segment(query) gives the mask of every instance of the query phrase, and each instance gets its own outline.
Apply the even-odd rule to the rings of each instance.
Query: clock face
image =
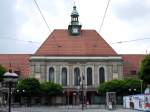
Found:
[[[72,31],[74,34],[78,33],[78,28],[73,28]]]

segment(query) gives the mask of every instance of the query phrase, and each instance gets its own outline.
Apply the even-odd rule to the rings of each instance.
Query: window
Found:
[[[99,68],[99,82],[100,84],[104,82],[105,80],[105,72],[103,67]]]
[[[39,73],[35,73],[35,78],[39,80],[41,79],[41,74]]]
[[[41,66],[39,65],[35,65],[35,73],[40,73],[41,69]]]
[[[65,67],[63,67],[61,73],[62,77],[61,81],[62,79],[62,84],[63,86],[67,86],[67,68]]]
[[[136,70],[131,70],[130,73],[132,75],[136,75],[137,74]]]
[[[74,69],[74,82],[75,86],[76,86],[80,85],[80,69],[78,67]]]
[[[54,81],[54,69],[55,68],[51,67],[49,69],[49,81],[55,82]]]
[[[92,85],[92,69],[93,68],[89,67],[87,69],[87,85]]]

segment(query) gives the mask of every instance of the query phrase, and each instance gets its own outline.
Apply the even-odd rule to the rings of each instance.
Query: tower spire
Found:
[[[75,36],[80,35],[81,27],[81,25],[79,23],[79,18],[78,20],[79,14],[76,8],[75,2],[74,1],[73,11],[71,13],[71,23],[68,27],[69,34],[74,35]]]

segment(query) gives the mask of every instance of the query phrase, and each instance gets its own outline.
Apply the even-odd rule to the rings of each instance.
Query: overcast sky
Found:
[[[44,16],[49,26],[51,31],[49,31],[40,14],[33,0],[0,0],[0,53],[33,53],[39,48],[42,43],[47,37],[54,29],[67,29],[68,25],[70,21],[70,16],[74,2],[75,1],[76,6],[78,11],[80,15],[79,20],[82,25],[82,29],[93,29],[97,30],[104,39],[114,48],[117,53],[122,54],[141,54],[150,53],[150,0],[111,0],[109,5],[104,23],[102,27],[101,32],[99,32],[102,20],[108,1],[108,0],[36,0],[41,9]],[[117,43],[115,42],[142,39],[145,38],[144,40],[135,41],[131,42]]]

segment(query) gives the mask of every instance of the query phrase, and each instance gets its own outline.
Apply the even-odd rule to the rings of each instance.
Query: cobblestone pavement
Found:
[[[45,106],[41,106],[37,107],[39,106],[35,106],[33,107],[18,107],[12,108],[12,112],[142,112],[142,111],[127,109],[123,109],[119,108],[114,110],[109,111],[111,110],[109,110],[97,108],[87,108],[83,110],[82,111],[81,107],[78,106],[74,107],[70,106],[69,108],[66,106],[51,106],[53,107]],[[7,109],[3,109],[6,111],[0,111],[1,112],[7,112]]]

